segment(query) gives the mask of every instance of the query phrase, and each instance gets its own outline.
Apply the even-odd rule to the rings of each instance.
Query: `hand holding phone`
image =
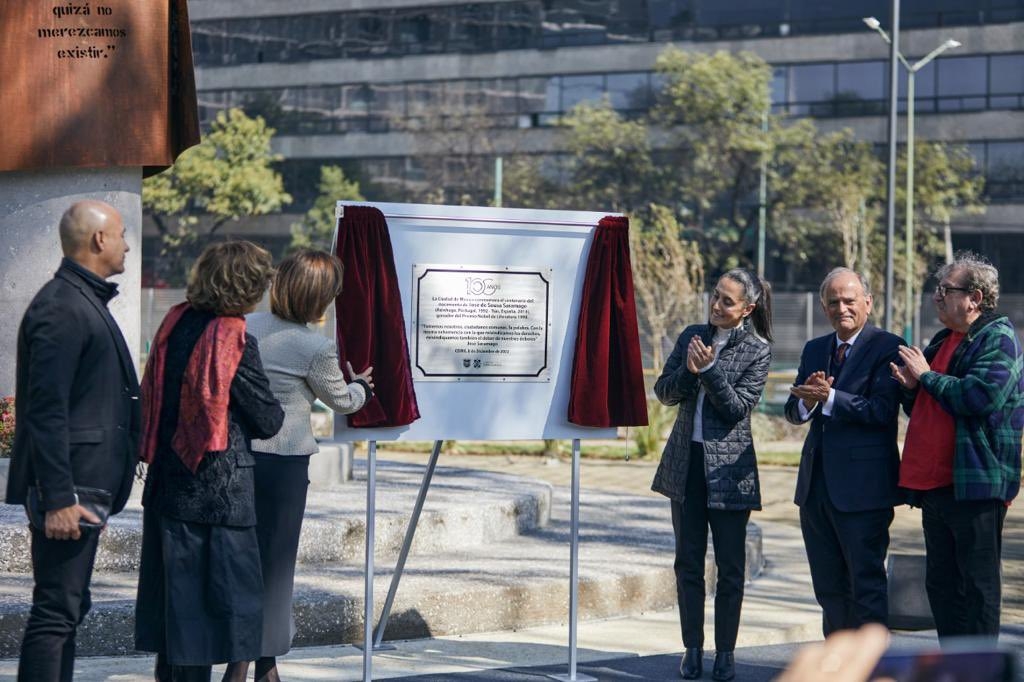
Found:
[[[1010,650],[1000,648],[990,640],[964,640],[947,644],[942,648],[917,651],[889,651],[882,656],[869,679],[890,679],[896,682],[1013,682],[1016,678],[1017,660]]]

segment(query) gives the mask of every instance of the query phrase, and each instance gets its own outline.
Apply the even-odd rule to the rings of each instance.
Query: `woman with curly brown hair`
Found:
[[[262,579],[255,527],[254,462],[250,449],[250,439],[271,437],[280,429],[284,415],[263,370],[256,339],[246,332],[245,314],[252,311],[263,296],[273,275],[270,254],[251,242],[233,241],[211,245],[202,252],[189,275],[187,302],[174,307],[164,319],[154,340],[143,381],[143,429],[141,458],[149,464],[143,496],[143,540],[136,617],[136,650],[157,652],[156,680],[209,680],[213,663],[229,663],[224,680],[244,681],[248,662],[260,654],[262,615]]]

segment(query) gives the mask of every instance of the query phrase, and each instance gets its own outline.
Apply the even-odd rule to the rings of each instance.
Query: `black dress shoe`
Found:
[[[718,682],[723,682],[731,680],[735,677],[735,669],[733,652],[716,652],[714,664],[712,672],[712,679]]]
[[[680,674],[682,678],[690,680],[700,678],[703,671],[702,665],[703,661],[703,650],[699,648],[686,648],[680,666]]]

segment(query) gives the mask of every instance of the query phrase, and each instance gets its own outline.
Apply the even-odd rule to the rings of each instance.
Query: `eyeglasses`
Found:
[[[948,292],[954,291],[967,292],[973,291],[972,289],[963,287],[958,287],[942,285],[941,284],[935,287],[935,294],[940,298],[945,298]]]

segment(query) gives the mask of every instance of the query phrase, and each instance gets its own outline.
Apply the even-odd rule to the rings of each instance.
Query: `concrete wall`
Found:
[[[16,338],[21,316],[38,289],[52,277],[61,259],[58,225],[62,213],[75,201],[88,198],[102,200],[116,207],[124,218],[130,250],[127,256],[125,273],[112,279],[119,284],[119,294],[109,306],[120,325],[137,364],[139,348],[140,271],[141,239],[141,171],[138,167],[108,169],[66,169],[31,172],[0,173],[0,233],[3,239],[0,251],[0,312],[4,321],[0,328],[0,396],[14,395],[15,382]]]

